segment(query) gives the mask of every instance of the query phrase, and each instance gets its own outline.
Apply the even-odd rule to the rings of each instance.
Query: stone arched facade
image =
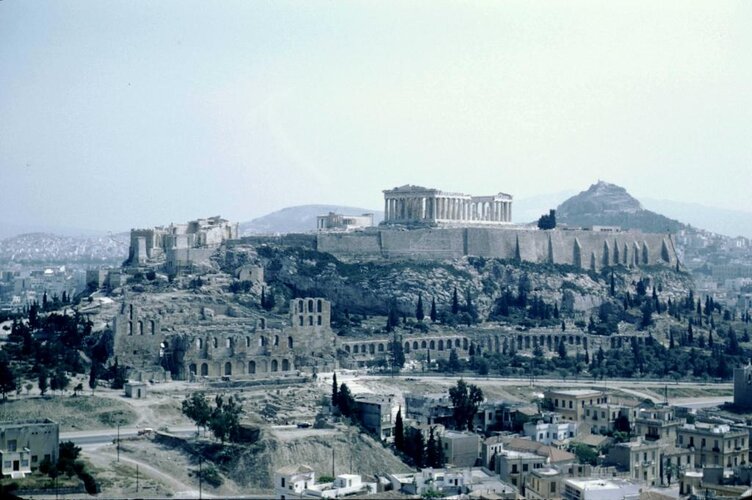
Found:
[[[175,379],[188,380],[198,377],[216,378],[220,377],[247,378],[283,375],[308,367],[329,371],[335,367],[334,334],[330,327],[330,303],[321,298],[292,299],[290,306],[289,327],[271,328],[265,318],[234,318],[225,322],[214,318],[199,327],[195,325],[183,325],[161,328],[162,316],[158,313],[142,311],[133,304],[125,304],[114,320],[115,354],[121,364],[150,378],[152,373],[167,372]]]

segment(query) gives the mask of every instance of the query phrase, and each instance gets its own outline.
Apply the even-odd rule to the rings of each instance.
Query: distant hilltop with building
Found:
[[[547,230],[512,224],[513,196],[502,192],[479,196],[411,185],[384,190],[384,220],[376,227],[374,213],[350,215],[332,211],[316,216],[316,232],[299,235],[299,243],[342,258],[366,259],[385,258],[445,259],[474,256],[543,263],[564,264],[595,271],[611,265],[645,266],[654,265],[678,265],[678,259],[672,236],[667,232],[644,233],[636,230],[624,230],[614,225],[593,225],[585,228],[568,226]],[[193,269],[209,259],[216,249],[225,242],[239,239],[239,225],[216,216],[185,223],[131,231],[129,254],[124,267],[147,267],[158,264],[170,275],[178,274],[182,270]],[[603,213],[621,213],[622,208],[634,213],[642,210],[638,202],[617,186],[600,182],[563,205],[566,213],[584,214],[591,210]],[[584,208],[573,210],[573,200],[579,197]]]
[[[672,236],[666,232],[646,233],[636,230],[623,230],[617,225],[596,225],[555,229],[555,222],[550,230],[512,224],[513,196],[506,193],[478,196],[412,185],[405,185],[384,191],[384,220],[379,226],[349,233],[318,231],[315,243],[316,249],[343,258],[396,258],[445,259],[474,256],[566,265],[595,270],[618,264],[633,266],[677,265],[677,256]],[[632,212],[641,210],[639,203],[617,186],[600,183],[591,187],[589,205],[598,211],[607,212],[606,206],[613,206],[613,211],[618,212],[620,208],[629,208]],[[616,199],[609,204],[603,195]],[[616,187],[618,196],[610,196]]]

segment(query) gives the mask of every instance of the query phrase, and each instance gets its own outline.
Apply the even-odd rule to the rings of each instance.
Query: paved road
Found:
[[[90,446],[113,443],[119,435],[117,429],[103,429],[105,430],[83,431],[60,433],[60,441],[71,441],[80,446]],[[169,433],[184,437],[188,437],[194,435],[196,431],[195,425],[190,427],[173,427],[169,429]],[[139,431],[145,428],[121,427],[119,434],[120,438],[123,439],[137,436]]]

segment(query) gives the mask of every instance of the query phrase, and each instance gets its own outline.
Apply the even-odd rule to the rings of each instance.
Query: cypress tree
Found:
[[[436,322],[437,315],[436,308],[435,298],[432,298],[431,308],[430,313],[430,318],[432,322]]]
[[[394,439],[395,447],[400,451],[404,451],[405,447],[405,443],[404,428],[403,420],[401,414],[401,406],[398,410],[395,421]]]
[[[458,314],[459,310],[458,294],[456,286],[455,286],[453,291],[453,295],[451,309],[451,313],[454,315]]]
[[[425,317],[424,313],[422,297],[422,294],[419,294],[418,300],[416,308],[416,319],[419,321],[423,321],[424,317]]]
[[[434,468],[439,467],[438,463],[437,448],[437,444],[434,432],[434,427],[431,427],[429,431],[429,437],[426,443],[426,466]]]
[[[712,330],[713,329],[709,330],[708,339],[708,347],[711,348],[714,346],[714,342],[712,332],[713,334]]]
[[[334,372],[333,377],[331,402],[333,407],[338,407],[339,402],[338,399],[338,386],[337,381],[336,372]]]

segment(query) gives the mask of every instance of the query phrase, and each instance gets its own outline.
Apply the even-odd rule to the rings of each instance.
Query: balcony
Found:
[[[720,453],[720,451],[721,451],[719,447],[715,446],[712,449],[712,451],[716,453]]]

